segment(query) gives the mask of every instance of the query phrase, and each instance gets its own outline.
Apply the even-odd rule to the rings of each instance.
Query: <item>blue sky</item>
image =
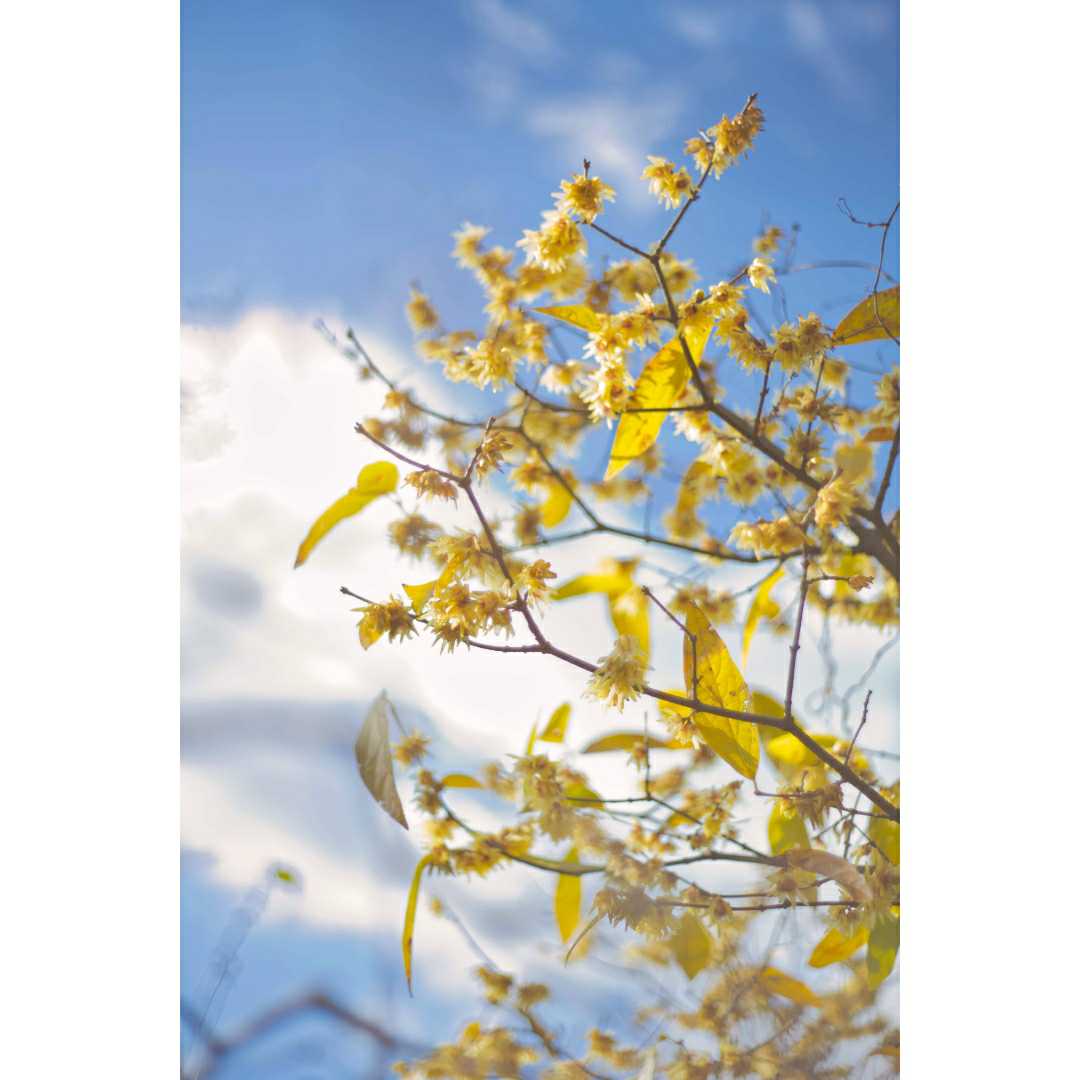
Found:
[[[336,587],[396,579],[382,539],[391,510],[375,504],[347,530],[336,530],[300,573],[290,568],[297,542],[312,518],[349,485],[365,458],[350,427],[378,403],[310,328],[313,317],[350,321],[391,371],[409,372],[415,387],[464,412],[491,398],[458,387],[452,394],[415,361],[402,309],[410,280],[419,279],[452,325],[476,326],[481,310],[475,283],[449,259],[450,235],[465,220],[490,225],[506,247],[536,225],[553,189],[587,157],[619,194],[605,224],[643,244],[659,234],[667,217],[637,178],[649,152],[680,158],[682,141],[758,91],[768,124],[751,157],[706,189],[675,244],[711,280],[743,262],[762,221],[801,226],[796,264],[833,260],[876,262],[879,233],[852,225],[835,206],[842,195],[860,217],[881,220],[898,199],[897,6],[875,2],[645,3],[573,2],[305,3],[182,3],[183,573],[183,990],[195,998],[228,913],[271,861],[286,860],[304,874],[302,893],[276,895],[243,952],[244,966],[219,1020],[223,1031],[295,991],[329,986],[369,1016],[433,1038],[450,1035],[478,1000],[464,973],[477,961],[459,934],[421,913],[417,928],[417,998],[404,998],[398,949],[401,910],[418,843],[375,811],[353,774],[349,745],[369,702],[382,687],[435,741],[443,763],[462,770],[491,755],[517,751],[535,715],[580,695],[581,681],[568,672],[470,658],[468,675],[422,643],[361,653]],[[550,922],[549,883],[507,872],[475,886],[438,889],[502,965],[534,974],[559,967],[552,935],[511,934],[506,911],[527,927]],[[363,1044],[314,1021],[221,1071],[226,1076],[335,1076],[367,1068]],[[834,321],[869,289],[872,272],[820,269],[783,279],[790,306]],[[896,653],[879,668],[867,745],[896,746]],[[583,603],[548,615],[553,632],[588,656],[604,615]],[[584,966],[569,974],[572,998],[614,1001],[620,979]],[[772,685],[784,672],[784,642],[758,635],[750,680]],[[843,675],[855,680],[880,642],[855,634],[836,640]],[[599,707],[575,705],[572,731],[583,739],[613,726]],[[556,567],[565,575],[620,547],[588,543]],[[816,649],[806,649],[805,691],[819,685],[824,671]],[[791,924],[782,941],[802,950],[814,925]],[[871,369],[894,360],[865,345],[860,360]],[[872,375],[855,375],[852,393],[867,394]],[[885,267],[896,273],[895,233]],[[594,237],[590,257],[610,254]]]

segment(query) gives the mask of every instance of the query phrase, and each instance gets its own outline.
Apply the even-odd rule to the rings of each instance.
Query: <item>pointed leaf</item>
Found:
[[[377,497],[395,490],[398,482],[398,469],[392,462],[375,462],[362,469],[353,488],[329,507],[313,524],[300,546],[294,564],[294,568],[303,564],[319,541],[339,522],[359,512]]]
[[[644,737],[640,732],[616,732],[597,739],[590,743],[579,752],[585,754],[606,752],[619,750],[630,752],[636,744],[642,741]],[[674,745],[668,740],[662,740],[649,736],[646,741],[649,749],[675,749]]]
[[[746,667],[751,640],[761,618],[775,618],[780,612],[779,606],[771,597],[772,588],[782,579],[784,572],[783,564],[780,564],[762,583],[755,592],[748,614],[743,634],[741,664]]]
[[[427,868],[431,861],[430,855],[425,855],[419,860],[415,869],[407,900],[402,941],[403,961],[409,994],[412,996],[412,959],[414,928],[417,905],[422,873]]]
[[[863,876],[853,865],[840,857],[827,852],[808,848],[788,850],[785,855],[788,866],[808,871],[835,881],[853,898],[861,902],[869,901],[872,897],[872,893]]]
[[[870,931],[866,928],[860,928],[850,935],[833,926],[815,947],[808,961],[811,967],[823,967],[846,960],[867,942]]]
[[[555,743],[560,743],[564,741],[568,722],[571,714],[571,704],[564,703],[555,709],[543,731],[538,737],[540,741]]]
[[[483,785],[480,781],[466,774],[456,773],[451,773],[442,778],[441,783],[444,788],[454,788],[458,789],[471,788],[482,789]]]
[[[898,917],[890,913],[878,918],[870,932],[868,940],[867,965],[870,988],[876,988],[891,972],[894,966],[900,940],[900,921]]]
[[[792,733],[780,733],[766,744],[766,753],[779,772],[787,779],[792,780],[797,778],[804,770],[818,767],[822,764],[821,760]],[[847,742],[830,733],[810,733],[813,740],[824,749],[842,757],[847,748]],[[859,750],[853,750],[849,763],[855,768],[864,770],[868,765],[865,757]]]
[[[760,691],[753,691],[751,699],[751,711],[758,715],[774,717],[784,719],[785,712],[783,704],[770,694]],[[769,742],[783,734],[779,729],[759,725],[759,737],[766,745],[766,750]]]
[[[686,608],[686,627],[692,637],[684,635],[683,650],[684,677],[688,696],[694,696],[695,654],[698,699],[708,704],[741,711],[750,711],[751,696],[746,683],[731,657],[724,643],[700,608],[691,602]],[[754,723],[698,712],[693,717],[699,733],[704,741],[742,776],[752,779],[756,776],[760,754],[758,728]]]
[[[799,813],[791,812],[782,800],[776,799],[768,820],[768,838],[773,855],[780,855],[793,848],[809,848],[809,838],[805,824]]]
[[[562,600],[581,595],[596,593],[619,595],[633,585],[632,572],[636,567],[636,560],[617,561],[613,559],[604,559],[597,572],[581,575],[571,579],[552,591],[551,596],[553,600]]]
[[[900,338],[900,288],[896,287],[872,294],[857,305],[843,318],[833,334],[833,344],[838,345],[848,345],[880,339]]]
[[[389,700],[384,690],[378,696],[369,711],[354,746],[355,756],[361,777],[366,787],[384,811],[404,828],[409,829],[396,787],[393,769],[393,762],[388,730]]]
[[[531,728],[525,751],[525,756],[533,756],[535,744],[537,737],[538,725],[534,722]]]
[[[646,362],[628,402],[628,408],[665,410],[676,404],[686,386],[691,374],[679,338],[675,337]],[[610,480],[650,447],[658,436],[667,415],[665,411],[625,413],[619,421],[604,480]],[[701,329],[689,329],[683,334],[695,364],[699,362],[712,328]]]
[[[712,939],[699,917],[688,910],[677,922],[675,931],[668,940],[673,956],[689,979],[693,978],[710,963],[712,952]]]
[[[430,598],[438,583],[438,578],[426,583],[415,585],[402,584],[402,587],[409,598],[415,614],[421,614],[423,609]]]
[[[554,897],[554,909],[556,921],[562,941],[565,945],[572,936],[580,921],[582,898],[582,887],[580,875],[559,874]],[[573,848],[567,853],[566,862],[576,862],[578,858],[577,848]]]
[[[760,979],[769,993],[781,996],[798,1004],[816,1007],[820,1005],[820,999],[806,984],[772,967],[767,967],[761,973]]]
[[[542,307],[534,309],[539,313],[547,315],[590,332],[599,329],[601,322],[596,312],[587,306],[582,304]]]

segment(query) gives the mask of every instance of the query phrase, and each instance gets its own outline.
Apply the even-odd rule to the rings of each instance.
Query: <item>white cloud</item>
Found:
[[[865,107],[870,84],[867,74],[854,63],[841,42],[841,32],[846,22],[845,13],[831,8],[833,19],[831,24],[820,4],[812,0],[790,0],[787,7],[787,21],[792,41],[796,49],[816,70],[838,101],[850,107]]]
[[[619,199],[635,206],[656,204],[640,179],[649,152],[655,153],[660,141],[668,139],[681,109],[681,100],[673,95],[655,94],[646,104],[617,94],[601,94],[553,99],[530,108],[526,116],[526,127],[535,134],[556,140],[563,157],[561,167],[564,172],[578,168],[583,158],[589,158],[596,172],[610,181],[617,182]]]
[[[183,328],[181,370],[199,405],[184,424],[212,415],[233,434],[212,453],[190,455],[183,466],[183,689],[186,702],[182,835],[186,847],[214,852],[213,877],[230,888],[244,889],[276,858],[296,864],[307,882],[301,897],[274,905],[271,915],[320,926],[396,932],[419,836],[404,833],[372,807],[353,772],[350,745],[367,704],[381,688],[439,740],[439,768],[459,771],[522,749],[530,726],[564,700],[573,702],[571,747],[616,728],[639,727],[646,709],[633,705],[621,716],[580,699],[586,675],[547,657],[464,652],[444,657],[424,639],[360,650],[342,584],[381,596],[425,571],[394,556],[385,542],[385,526],[396,511],[385,499],[331,532],[301,570],[291,569],[296,546],[311,520],[377,455],[351,428],[356,419],[374,411],[382,392],[356,376],[302,318],[262,310],[225,329]],[[516,869],[477,883],[440,882],[437,888],[499,962],[510,965],[551,951],[552,942],[505,944],[508,911],[520,927],[543,925],[548,918],[551,882]],[[595,659],[610,647],[611,632],[602,598],[586,597],[549,607],[543,622],[551,638],[576,654]],[[462,987],[475,958],[450,927],[422,922],[416,945],[440,956],[427,975],[441,988]],[[896,742],[896,652],[870,684],[876,691],[864,744],[890,749]],[[633,542],[607,537],[549,550],[548,556],[563,576],[591,567],[604,555],[631,554]],[[786,670],[787,643],[761,630],[754,642],[747,674],[753,683],[778,687]],[[879,643],[861,629],[833,633],[842,687],[856,680]],[[597,788],[614,795],[631,794],[635,783],[619,753],[578,759]],[[387,370],[410,374],[436,404],[453,410],[453,397],[386,342],[367,341]],[[655,621],[654,680],[661,685],[678,685],[681,666],[678,637]],[[800,663],[796,700],[801,705],[826,671],[812,640],[820,628],[812,618]],[[462,808],[482,827],[495,820],[462,792]],[[732,588],[761,575],[752,567],[730,572]],[[649,551],[651,565],[679,566],[674,554]],[[825,721],[803,712],[812,729]]]

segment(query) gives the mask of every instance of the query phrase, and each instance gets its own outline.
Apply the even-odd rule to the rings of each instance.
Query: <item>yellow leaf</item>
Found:
[[[582,304],[544,307],[536,308],[537,312],[551,316],[587,331],[594,331],[600,328],[600,320],[596,312],[587,306]]]
[[[688,911],[676,922],[676,929],[668,941],[673,956],[689,979],[693,979],[710,962],[712,953],[712,938],[696,914]]]
[[[900,288],[896,287],[873,294],[856,305],[841,321],[833,335],[833,344],[838,345],[848,345],[880,339],[900,338]]]
[[[438,584],[439,578],[426,583],[415,585],[402,584],[402,586],[410,601],[415,614],[420,614]]]
[[[766,752],[778,771],[788,780],[796,779],[803,770],[815,768],[823,764],[817,756],[791,733],[781,733],[767,742]],[[847,742],[830,733],[812,733],[811,737],[819,745],[842,759],[847,749]],[[848,764],[857,769],[864,769],[868,767],[868,763],[864,755],[856,749],[851,754]]]
[[[553,479],[547,484],[548,494],[540,509],[542,525],[546,528],[551,528],[557,525],[565,519],[573,503],[573,499],[569,487],[557,480]]]
[[[861,902],[869,901],[872,897],[872,893],[863,876],[854,866],[842,858],[825,851],[807,848],[788,850],[784,856],[789,867],[804,870],[835,881],[852,897]]]
[[[444,788],[482,788],[483,784],[476,779],[466,774],[455,773],[451,773],[442,778],[441,783]]]
[[[404,968],[410,997],[412,994],[412,958],[413,936],[417,904],[422,874],[431,861],[430,855],[425,855],[419,861],[415,869],[407,901],[402,941]]]
[[[783,564],[780,564],[761,584],[755,592],[748,614],[742,638],[742,654],[741,661],[744,668],[746,667],[752,637],[761,618],[774,618],[780,613],[780,607],[771,597],[772,588],[782,579],[784,572]]]
[[[665,410],[676,404],[691,376],[679,338],[675,337],[649,359],[642,370],[628,403],[628,408]],[[604,479],[609,481],[655,442],[667,414],[664,410],[623,414],[619,421]],[[712,327],[685,331],[686,343],[696,364],[700,360]]]
[[[866,831],[869,837],[881,850],[889,861],[896,865],[900,864],[900,826],[898,822],[877,818],[873,818]]]
[[[892,914],[885,914],[876,920],[868,938],[867,969],[871,988],[876,988],[891,972],[894,966],[900,940],[900,919]]]
[[[768,838],[773,855],[780,855],[793,848],[809,848],[809,839],[805,824],[800,814],[789,811],[782,800],[776,799],[768,820]]]
[[[358,475],[356,485],[327,509],[315,522],[299,547],[294,566],[298,567],[304,563],[318,542],[339,522],[359,512],[377,497],[395,490],[398,480],[398,469],[392,462],[376,462],[365,467]]]
[[[751,701],[751,711],[759,715],[783,719],[785,712],[783,704],[771,695],[761,691],[753,691]],[[769,742],[784,733],[774,727],[759,726],[759,737],[766,745],[767,750]]]
[[[602,802],[600,796],[591,788],[586,785],[578,783],[567,784],[564,788],[564,792],[566,796],[574,799],[587,799],[598,803]]]
[[[554,897],[554,912],[561,939],[564,944],[569,941],[580,921],[582,897],[582,888],[580,875],[559,874]],[[578,857],[577,848],[572,848],[567,854],[567,862],[576,862]]]
[[[806,984],[772,967],[768,967],[763,970],[760,977],[762,982],[769,993],[784,997],[798,1004],[818,1007],[821,1000]]]
[[[531,756],[534,751],[535,744],[537,737],[537,723],[534,722],[532,726],[525,750],[525,756]]]
[[[542,741],[556,743],[564,742],[568,721],[571,713],[571,704],[564,703],[555,709],[543,731],[538,737]]]
[[[749,711],[751,702],[749,689],[723,642],[699,607],[691,602],[687,606],[686,627],[692,637],[684,635],[683,667],[687,696],[694,697],[695,653],[698,699],[705,703],[739,711]],[[758,769],[760,748],[757,724],[699,712],[692,717],[703,740],[741,775],[754,780]]]
[[[644,738],[640,732],[616,732],[593,741],[581,750],[581,753],[598,753],[618,750],[629,751]],[[674,748],[670,741],[662,740],[649,736],[647,742],[648,748],[665,749],[670,749]]]
[[[638,642],[647,662],[650,655],[650,626],[647,600],[642,590],[636,585],[631,585],[628,589],[618,594],[608,593],[609,613],[617,632],[621,635],[629,635]]]
[[[847,935],[837,928],[832,927],[815,947],[808,961],[810,966],[819,968],[848,959],[866,943],[870,931],[866,928],[857,929],[852,935]]]
[[[597,572],[578,576],[566,582],[551,592],[552,600],[562,600],[581,595],[597,593],[618,595],[633,585],[632,572],[637,568],[637,560],[625,560],[603,559]]]

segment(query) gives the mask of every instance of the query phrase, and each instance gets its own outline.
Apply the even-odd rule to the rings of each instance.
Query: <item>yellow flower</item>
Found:
[[[644,685],[647,666],[644,655],[636,639],[628,635],[622,635],[617,640],[611,653],[601,659],[587,686],[586,694],[621,712],[625,702],[637,700]]]
[[[749,266],[747,272],[750,281],[753,286],[766,293],[770,292],[768,285],[770,281],[775,283],[776,279],[775,273],[769,262],[761,257],[756,257]]]
[[[693,181],[684,167],[676,168],[672,162],[660,156],[648,155],[649,164],[643,172],[642,179],[649,179],[649,191],[667,207],[673,209],[677,207],[689,196],[693,189]]]
[[[573,256],[586,249],[585,240],[576,222],[567,215],[556,210],[550,210],[543,213],[543,224],[539,231],[525,230],[524,235],[517,245],[525,250],[528,260],[552,271],[562,271]]]
[[[415,333],[422,333],[436,329],[439,324],[439,317],[426,295],[413,287],[410,291],[410,299],[406,307],[406,314]]]
[[[843,476],[839,474],[818,491],[814,507],[815,524],[824,529],[845,523],[856,500],[856,492]]]
[[[432,469],[426,468],[409,474],[405,479],[405,483],[414,488],[419,495],[426,496],[430,498],[439,498],[456,502],[458,490],[455,484]]]
[[[613,189],[597,177],[590,177],[578,173],[569,181],[561,181],[560,191],[552,193],[558,210],[566,214],[576,214],[583,222],[592,222],[601,211],[603,200],[614,201],[615,193]]]

